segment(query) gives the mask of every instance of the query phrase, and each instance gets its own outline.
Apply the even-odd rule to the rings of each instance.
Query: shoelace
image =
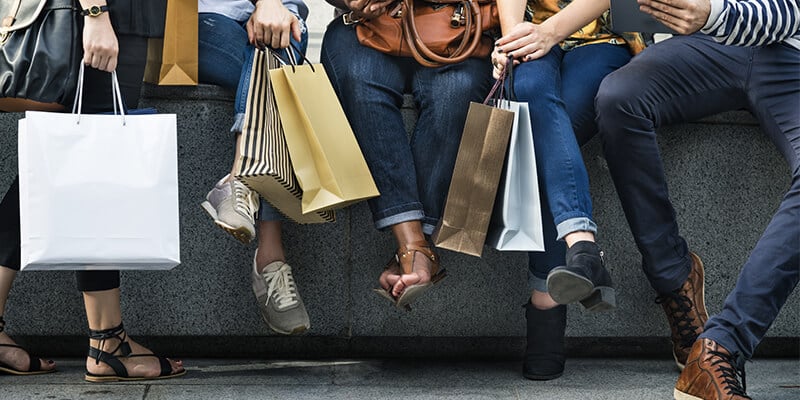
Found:
[[[267,299],[273,299],[273,294],[278,308],[290,307],[298,303],[298,298],[296,286],[292,274],[291,269],[288,264],[284,264],[274,272],[265,272],[264,277],[269,283],[267,294]]]
[[[254,198],[254,193],[241,183],[235,180],[234,180],[232,185],[233,187],[233,192],[235,200],[235,207],[238,212],[249,217],[253,217],[255,213],[255,207],[256,201]]]
[[[697,327],[693,325],[694,319],[689,314],[693,306],[691,299],[680,294],[674,293],[670,293],[656,298],[655,303],[662,304],[666,303],[672,313],[672,321],[680,338],[681,345],[684,347],[691,347],[696,340],[698,335],[696,331]]]
[[[736,395],[751,399],[746,393],[746,389],[745,370],[743,365],[741,368],[734,367],[738,358],[738,353],[728,354],[716,351],[709,350],[709,354],[718,358],[712,362],[712,366],[717,364],[717,370],[723,379],[728,395]],[[741,377],[741,384],[740,386],[739,379]]]

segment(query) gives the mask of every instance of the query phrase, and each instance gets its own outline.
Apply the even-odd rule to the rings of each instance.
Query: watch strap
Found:
[[[88,16],[95,17],[100,15],[104,12],[108,12],[108,6],[106,5],[98,6],[100,5],[93,5],[88,8],[81,11],[80,15],[84,16]]]

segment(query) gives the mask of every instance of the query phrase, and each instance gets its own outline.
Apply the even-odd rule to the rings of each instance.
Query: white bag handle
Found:
[[[112,93],[112,101],[114,109],[114,115],[120,115],[122,118],[122,122],[123,126],[126,125],[125,114],[121,91],[118,80],[116,71],[112,71],[111,87]],[[84,74],[85,65],[82,62],[80,65],[78,78],[77,91],[73,105],[72,113],[77,115],[76,125],[80,123],[80,118],[82,109]]]

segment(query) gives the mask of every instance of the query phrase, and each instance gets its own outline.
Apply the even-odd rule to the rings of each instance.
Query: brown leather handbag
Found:
[[[423,66],[434,67],[461,62],[470,57],[487,57],[491,52],[493,45],[492,31],[499,28],[499,18],[495,0],[399,0],[387,13],[371,20],[355,21],[357,37],[361,44],[391,55],[406,57],[412,57]],[[345,23],[348,23],[348,13],[345,17]]]

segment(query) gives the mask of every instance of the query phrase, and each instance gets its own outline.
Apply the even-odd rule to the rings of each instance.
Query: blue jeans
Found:
[[[597,131],[595,121],[594,98],[601,81],[607,75],[628,62],[631,56],[627,47],[609,44],[591,44],[565,51],[555,46],[546,56],[533,61],[522,63],[515,68],[513,76],[513,92],[519,101],[526,101],[529,105],[540,185],[545,245],[545,252],[529,252],[529,280],[531,288],[543,292],[547,291],[545,281],[550,270],[559,265],[564,265],[566,248],[562,239],[567,234],[579,230],[596,232],[596,226],[592,219],[592,206],[589,190],[588,177],[579,147],[593,137]]]
[[[488,90],[491,77],[490,60],[473,58],[458,64],[435,68],[422,67],[412,58],[391,56],[361,45],[356,38],[354,26],[346,26],[337,18],[328,27],[324,36],[321,56],[323,64],[337,93],[381,195],[369,201],[375,225],[380,230],[402,222],[421,220],[425,234],[431,234],[442,213],[470,101],[480,101]],[[405,129],[401,112],[404,93],[412,93],[418,105],[419,115],[410,141]]]
[[[660,126],[692,120],[724,111],[748,108],[759,121],[762,129],[788,162],[792,175],[791,186],[742,269],[735,287],[726,299],[721,312],[709,319],[701,336],[714,340],[731,352],[749,358],[800,279],[800,112],[800,51],[783,44],[755,47],[724,46],[703,35],[679,36],[649,47],[628,65],[604,79],[597,96],[598,122],[610,171],[635,240],[643,258],[643,268],[653,288],[661,294],[681,287],[687,278],[691,267],[686,241],[679,235],[675,212],[670,202],[655,130]]]
[[[210,13],[199,13],[199,25],[198,53],[199,61],[198,71],[200,82],[218,85],[230,90],[236,90],[234,109],[235,113],[233,125],[230,132],[240,133],[242,129],[254,55],[254,47],[248,43],[247,31],[245,27],[247,21],[236,21],[220,14]],[[265,221],[282,220],[282,215],[268,203],[262,199],[258,218]],[[305,54],[308,40],[308,34],[303,20],[298,17],[301,21],[302,31],[301,42],[291,39],[292,44]],[[287,50],[283,49],[280,53],[285,56]],[[300,55],[296,53],[297,59],[301,59]]]

